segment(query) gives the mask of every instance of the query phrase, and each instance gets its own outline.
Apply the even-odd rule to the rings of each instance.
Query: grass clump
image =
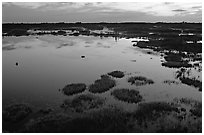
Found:
[[[139,86],[148,84],[152,84],[155,82],[153,80],[149,79],[145,78],[147,77],[139,76],[133,76],[135,77],[130,77],[128,80],[128,82],[137,86]]]
[[[194,108],[190,109],[191,114],[198,117],[202,117],[202,103],[200,102],[196,102],[193,107]]]
[[[178,85],[180,83],[174,80],[164,80],[163,83],[171,85],[171,84],[175,84]]]
[[[7,107],[3,110],[3,114],[2,116],[4,121],[13,122],[19,122],[29,115],[30,114],[32,113],[32,109],[26,104],[15,104],[11,105]]]
[[[194,77],[193,79],[185,77],[181,77],[180,79],[182,83],[183,83],[190,86],[194,86],[195,88],[199,88],[199,91],[202,91],[202,82],[198,80],[197,81]]]
[[[172,105],[166,102],[148,102],[150,103],[145,103],[139,104],[139,108],[136,110],[135,114],[134,114],[139,121],[143,121],[145,119],[155,119],[159,117],[163,114],[167,112],[169,112],[176,111],[176,107],[175,107]]]
[[[89,88],[89,91],[93,93],[101,93],[107,91],[115,86],[116,84],[115,80],[111,79],[108,75],[103,75],[102,74],[101,79],[96,80],[93,85],[92,83]]]
[[[142,97],[139,93],[139,91],[126,89],[115,89],[112,93],[111,91],[111,95],[112,95],[119,100],[124,101],[130,103],[137,103],[141,101],[142,99]]]
[[[168,61],[181,62],[182,61],[182,57],[181,56],[177,54],[178,55],[174,54],[170,54],[164,57],[166,61]]]
[[[128,132],[127,122],[127,118],[124,112],[118,109],[114,109],[108,108],[107,109],[97,110],[97,111],[82,115],[78,116],[68,117],[67,115],[63,114],[64,115],[55,114],[49,115],[35,119],[31,121],[27,124],[26,131],[24,132],[29,132],[40,133],[38,132],[45,133],[60,133],[101,133]]]
[[[86,85],[82,83],[78,83],[74,84],[69,84],[65,86],[62,90],[64,94],[70,96],[68,95],[72,95],[83,92],[84,90],[85,92],[86,86]]]
[[[100,98],[96,96],[90,95],[92,94],[88,94],[86,95],[80,95],[76,97],[72,100],[71,101],[69,100],[65,100],[61,107],[65,109],[71,109],[76,112],[83,112],[88,110],[95,109],[101,107],[104,103],[103,99]]]
[[[189,68],[187,67],[192,67],[192,65],[185,61],[181,62],[175,61],[169,61],[162,63],[162,67],[163,66],[171,68],[177,68],[184,67]]]
[[[107,74],[113,77],[120,78],[124,77],[124,73],[121,71],[114,71]]]
[[[36,133],[55,133],[64,132],[67,125],[64,124],[70,119],[70,117],[64,114],[58,113],[60,114],[51,114],[40,117],[39,117],[35,119],[30,120],[26,125],[26,128],[21,132]]]

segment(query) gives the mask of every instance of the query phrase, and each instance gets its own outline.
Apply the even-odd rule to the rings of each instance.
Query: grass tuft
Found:
[[[112,93],[111,91],[111,95],[112,95],[119,100],[124,101],[130,103],[137,103],[141,101],[142,99],[142,97],[139,93],[139,91],[126,89],[115,89]]]

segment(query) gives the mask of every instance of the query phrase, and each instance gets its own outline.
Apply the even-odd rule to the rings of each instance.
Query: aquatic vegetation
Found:
[[[13,45],[9,45],[5,46],[2,46],[2,50],[7,50],[7,51],[16,49],[17,48]]]
[[[137,103],[141,101],[142,99],[142,97],[139,93],[139,91],[126,89],[116,89],[112,91],[111,94],[112,95],[117,99],[123,101],[130,103]]]
[[[66,128],[67,125],[64,124],[71,118],[68,115],[60,113],[56,113],[58,114],[49,114],[41,117],[35,118],[37,119],[32,119],[26,124],[25,129],[22,130],[22,132],[32,133],[36,132],[34,133],[53,133],[64,132]]]
[[[13,29],[6,34],[6,36],[28,36],[29,34],[27,31],[27,29],[15,29],[17,28]]]
[[[104,104],[104,100],[99,97],[89,94],[85,95],[80,95],[76,97],[72,100],[66,99],[68,100],[65,100],[63,104],[60,106],[66,110],[67,109],[71,109],[76,112],[82,112],[87,111],[93,109],[99,108],[100,107]]]
[[[54,109],[49,107],[45,108],[43,108],[38,111],[43,114],[48,114],[52,112],[53,112]]]
[[[194,77],[193,79],[185,77],[181,77],[180,79],[182,83],[183,83],[190,86],[194,86],[195,88],[199,88],[199,91],[202,91],[202,82],[198,80],[197,81]]]
[[[202,117],[202,102],[194,101],[193,107],[190,109],[191,114],[198,117]]]
[[[115,80],[111,79],[108,75],[103,75],[102,74],[101,79],[96,80],[93,85],[92,83],[89,88],[89,91],[93,93],[101,93],[107,91],[115,86],[116,84]]]
[[[70,95],[71,95],[83,92],[84,90],[85,92],[86,86],[84,83],[74,83],[76,84],[73,83],[71,84],[69,84],[65,86],[62,90],[62,91],[64,94],[69,96]]]
[[[182,59],[181,55],[177,54],[168,54],[168,55],[164,57],[166,61],[170,61],[181,62],[182,60]]]
[[[138,108],[135,112],[134,115],[140,122],[144,120],[145,119],[156,119],[161,116],[162,116],[162,112],[163,114],[165,113],[175,111],[177,110],[177,108],[169,103],[165,102],[151,102],[147,103],[143,103],[139,104]]]
[[[30,114],[32,113],[32,109],[26,104],[14,104],[7,106],[4,110],[3,108],[3,112],[2,117],[3,121],[12,122],[19,122],[25,118]]]
[[[122,111],[118,109],[108,108],[106,109],[99,110],[87,114],[74,117],[71,117],[65,114],[52,114],[41,117],[34,119],[27,123],[26,128],[24,132],[29,132],[54,133],[60,133],[58,132],[65,133],[94,133],[121,132],[128,132],[127,119],[126,114]]]
[[[175,68],[186,67],[192,67],[192,65],[185,61],[186,62],[179,62],[173,61],[170,61],[162,63],[162,67],[163,66],[171,68]]]
[[[121,71],[113,71],[109,73],[107,74],[109,75],[117,78],[121,78],[124,77],[124,73]]]
[[[171,84],[175,84],[178,85],[180,83],[174,80],[164,80],[163,83],[171,85]]]
[[[145,78],[147,77],[139,76],[136,76],[128,78],[128,82],[137,86],[139,86],[148,84],[152,84],[155,82],[153,80],[149,79]]]
[[[76,44],[73,42],[69,42],[71,43],[64,43],[60,44],[57,48],[56,46],[57,49],[68,46],[74,46]]]

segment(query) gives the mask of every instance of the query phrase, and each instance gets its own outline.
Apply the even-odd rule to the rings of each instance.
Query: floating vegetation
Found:
[[[107,91],[115,86],[116,84],[115,80],[111,79],[108,75],[103,75],[102,74],[101,79],[96,80],[93,85],[92,83],[89,88],[89,91],[93,93],[101,93]]]
[[[153,80],[149,79],[145,78],[147,77],[139,76],[136,76],[128,78],[128,82],[137,86],[139,86],[148,84],[152,84],[155,82]]]
[[[62,90],[62,91],[64,94],[70,96],[68,95],[72,95],[83,92],[84,90],[85,92],[86,86],[84,83],[74,83],[76,84],[73,83],[71,84],[69,84],[65,86]]]
[[[194,86],[195,88],[199,88],[199,91],[202,91],[202,82],[198,80],[197,81],[194,77],[193,79],[185,77],[181,77],[180,79],[182,83],[183,83],[190,86]]]
[[[113,71],[107,74],[113,77],[120,78],[124,77],[124,73],[121,71]]]
[[[68,100],[65,100],[63,104],[60,106],[66,110],[67,109],[71,109],[76,112],[83,112],[88,110],[95,109],[100,107],[104,104],[104,100],[96,96],[90,95],[92,94],[89,94],[85,95],[80,95],[76,97],[72,100],[66,99]]]
[[[174,80],[166,80],[162,82],[169,85],[174,84],[178,85],[180,83]]]
[[[139,93],[139,91],[126,89],[115,89],[115,90],[111,92],[111,96],[112,95],[119,100],[124,101],[130,103],[137,103],[141,101],[142,99],[142,97]]]
[[[26,104],[15,104],[11,105],[7,107],[4,110],[3,108],[3,113],[2,118],[4,121],[11,122],[19,122],[25,118],[30,114],[32,113],[32,111],[30,107]]]

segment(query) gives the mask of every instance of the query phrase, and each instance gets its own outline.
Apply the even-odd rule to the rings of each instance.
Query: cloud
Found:
[[[67,12],[95,12],[99,13],[99,12],[103,13],[112,12],[139,12],[155,16],[170,16],[183,15],[196,14],[196,12],[201,11],[202,6],[202,3],[196,3],[166,2],[162,3],[156,2],[134,2],[130,3],[126,2],[118,2],[120,3],[112,2],[94,2],[90,3],[80,2],[75,3],[73,2],[39,2],[41,3],[35,2],[15,2],[13,3],[3,3],[3,6],[11,6],[13,5],[18,6],[23,8],[27,8],[37,10],[47,11],[52,10],[61,10]]]

